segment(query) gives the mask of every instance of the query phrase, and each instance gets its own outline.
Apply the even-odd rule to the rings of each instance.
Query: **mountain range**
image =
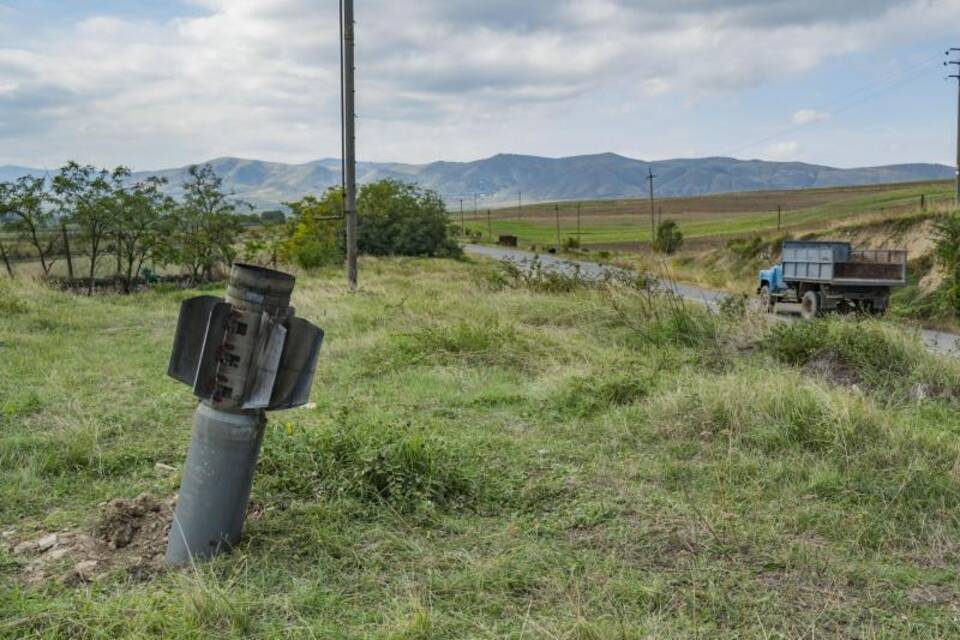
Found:
[[[440,193],[452,209],[463,198],[467,207],[472,208],[475,193],[482,208],[516,203],[521,192],[524,203],[565,200],[614,199],[648,195],[648,173],[654,172],[657,197],[702,195],[728,192],[850,186],[947,179],[955,175],[954,169],[945,165],[917,163],[846,169],[796,162],[777,162],[716,157],[648,162],[608,153],[558,158],[505,154],[470,162],[436,162],[425,164],[358,162],[358,180],[361,184],[387,178],[417,183]],[[301,164],[291,164],[226,157],[209,161],[229,192],[261,209],[269,209],[310,194],[317,194],[340,183],[340,159],[323,159]],[[134,173],[135,180],[154,175],[167,178],[175,195],[187,174],[188,167]],[[44,176],[45,171],[24,167],[0,166],[0,182],[26,175]]]

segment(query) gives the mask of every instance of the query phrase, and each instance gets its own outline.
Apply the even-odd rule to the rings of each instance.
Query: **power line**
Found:
[[[960,48],[952,47],[944,54],[948,56],[954,54],[958,55],[956,60],[949,60],[943,63],[947,67],[953,65],[957,66],[957,74],[949,74],[948,79],[952,78],[957,79],[958,83],[957,125],[957,152],[956,197],[956,205],[960,207]]]
[[[916,80],[923,76],[917,75],[908,75],[922,68],[930,65],[940,57],[934,56],[904,70],[895,78],[888,78],[865,85],[836,100],[815,107],[814,111],[820,111],[836,115],[846,112],[884,93]],[[720,154],[722,156],[734,156],[742,151],[780,138],[784,136],[806,128],[823,120],[814,120],[786,128],[757,140],[740,146]],[[869,92],[858,97],[850,99],[865,91]]]

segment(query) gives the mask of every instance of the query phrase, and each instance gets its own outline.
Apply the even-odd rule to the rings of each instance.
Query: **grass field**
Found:
[[[787,230],[898,212],[919,207],[920,196],[924,195],[931,205],[950,200],[954,194],[950,183],[928,183],[741,193],[688,198],[667,198],[656,201],[655,205],[663,220],[675,220],[687,239],[771,232],[777,229],[777,206],[783,207],[782,226]],[[584,245],[599,245],[611,248],[650,241],[650,205],[648,199],[583,202],[581,206],[581,240]],[[524,245],[557,245],[556,214],[553,203],[523,207],[521,219],[516,208],[492,210],[489,225],[485,215],[467,217],[467,226],[487,240],[491,230],[494,240],[501,234],[518,236]],[[560,238],[577,237],[577,203],[560,203]],[[452,216],[453,222],[459,222],[458,216]]]
[[[294,301],[299,314],[326,328],[328,337],[314,389],[314,408],[273,415],[257,476],[246,540],[233,554],[192,571],[145,571],[130,557],[85,581],[59,580],[79,558],[68,556],[48,564],[48,579],[25,579],[37,557],[10,550],[48,532],[96,531],[102,502],[148,492],[165,500],[175,494],[186,447],[194,401],[187,388],[163,377],[180,300],[196,292],[157,291],[126,297],[85,298],[0,279],[0,595],[0,638],[776,638],[781,637],[940,638],[960,635],[960,363],[928,355],[914,337],[884,323],[838,320],[774,326],[731,307],[721,317],[660,299],[626,284],[597,289],[554,278],[520,284],[496,266],[469,262],[370,259],[361,263],[363,290],[351,296],[335,271],[301,277]]]

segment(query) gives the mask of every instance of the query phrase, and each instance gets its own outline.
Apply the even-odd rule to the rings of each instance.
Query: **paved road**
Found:
[[[548,254],[537,254],[542,264],[563,271],[573,270],[575,264],[579,266],[581,274],[587,277],[600,277],[605,271],[620,270],[619,268],[590,261],[561,258]],[[960,357],[960,336],[940,331],[921,330],[921,337],[927,348],[933,352]],[[535,254],[517,249],[478,245],[465,245],[465,252],[500,260],[509,260],[523,264],[529,262]],[[728,296],[728,294],[691,285],[676,283],[669,284],[676,293],[685,298],[698,301],[713,306]],[[799,315],[799,305],[781,304],[777,306],[778,314],[793,316]]]

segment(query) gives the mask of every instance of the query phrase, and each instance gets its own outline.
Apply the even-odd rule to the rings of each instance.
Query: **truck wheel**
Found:
[[[814,291],[807,291],[804,295],[801,302],[801,316],[806,320],[814,320],[820,313],[820,297],[818,293]]]
[[[774,308],[774,302],[767,285],[765,285],[760,289],[759,298],[760,308],[762,312],[769,313],[773,312]]]

